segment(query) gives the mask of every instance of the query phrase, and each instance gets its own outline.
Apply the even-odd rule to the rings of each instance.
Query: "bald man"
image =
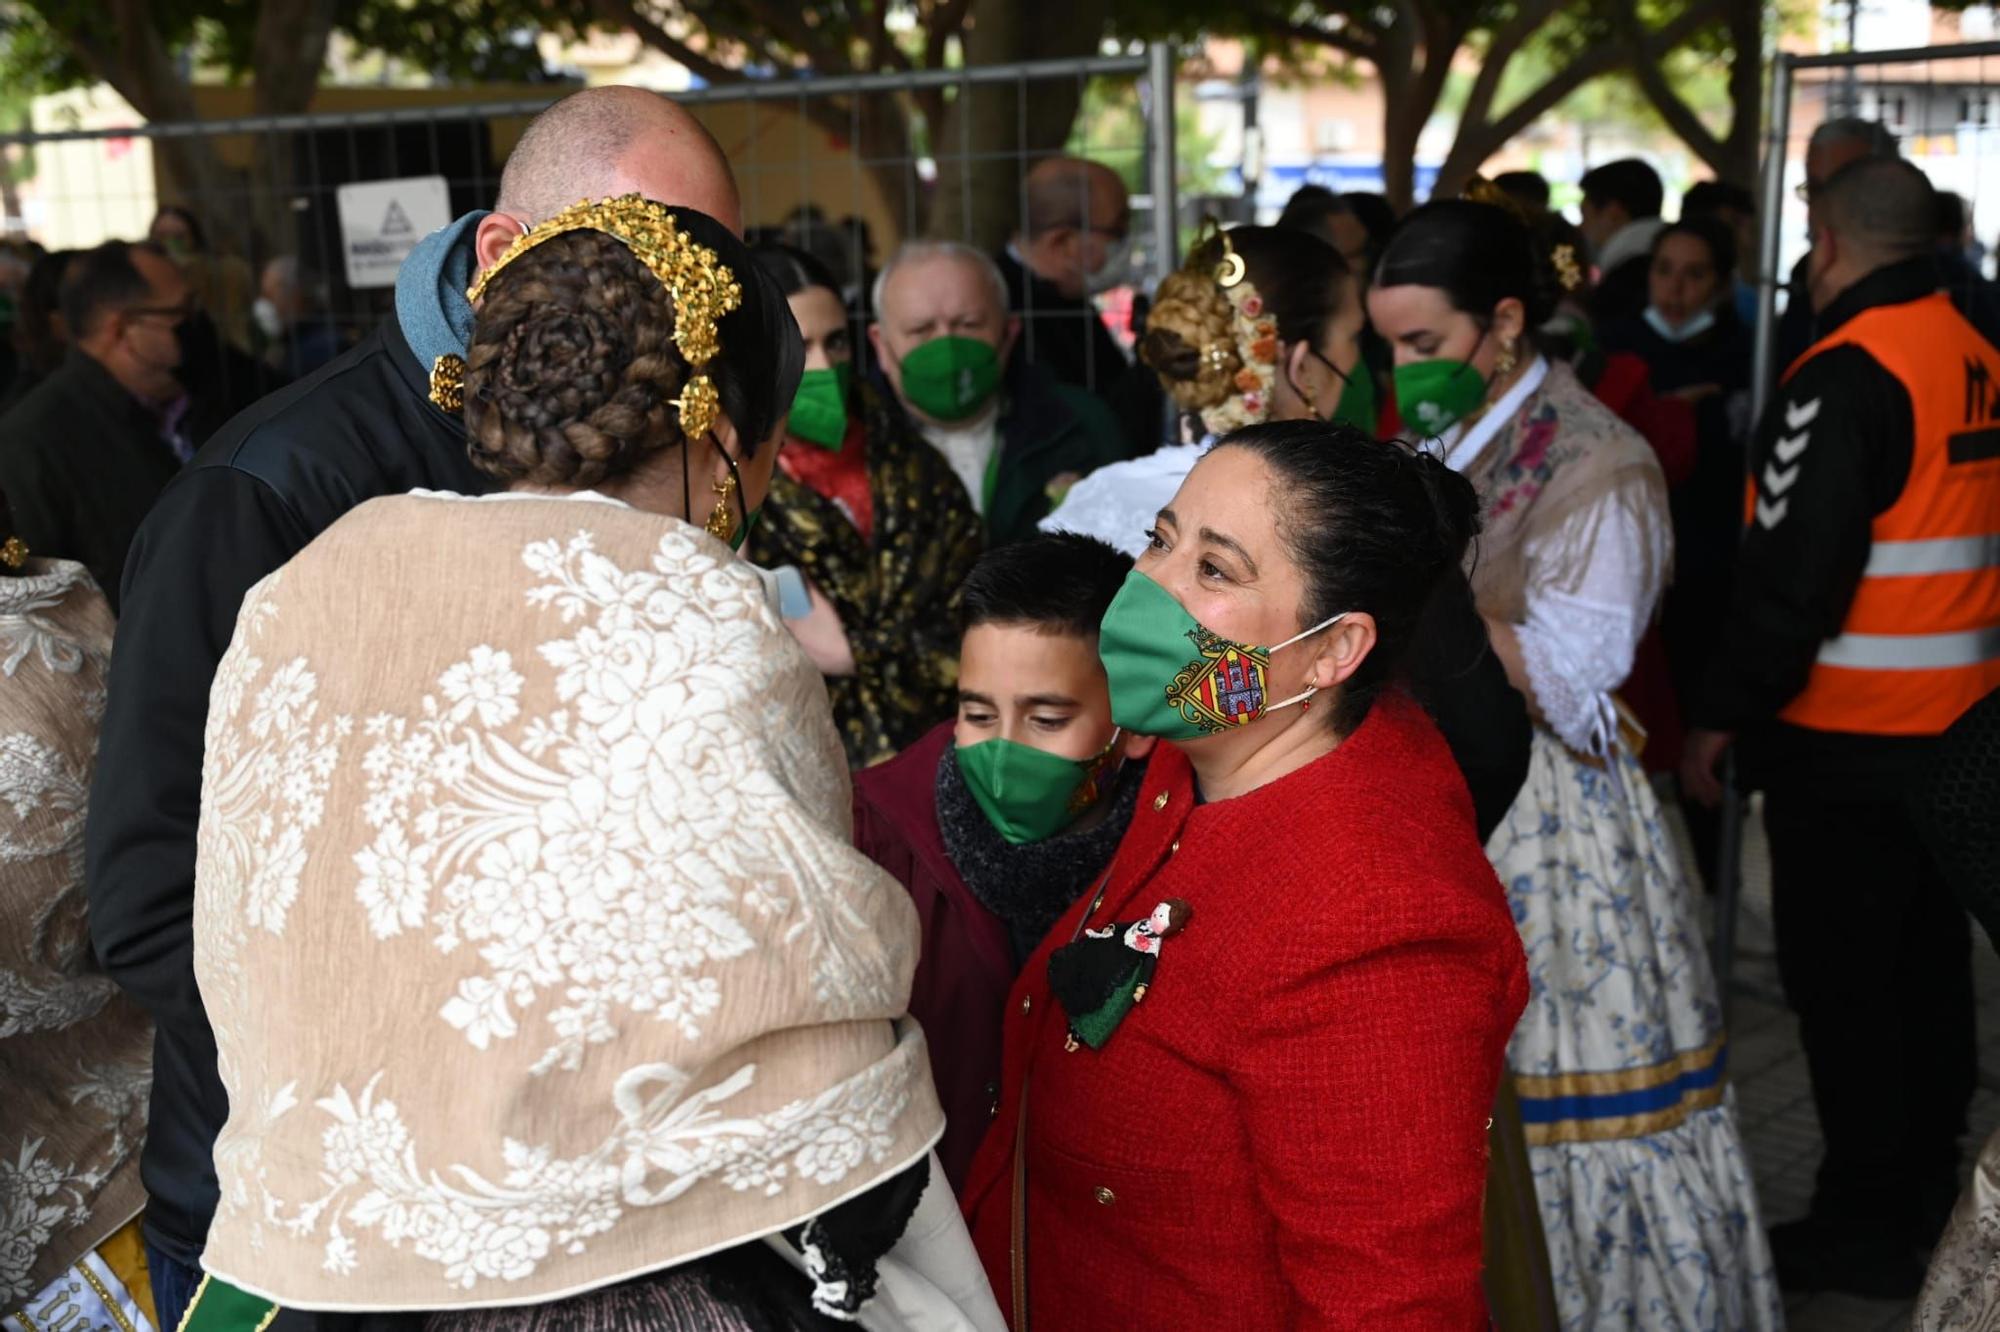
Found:
[[[1947,727],[2000,683],[2000,353],[1938,288],[1931,186],[1916,166],[1893,157],[1860,156],[1814,191],[1806,281],[1820,337],[1789,369],[1753,444],[1747,530],[1738,555],[1732,606],[1688,742],[1682,776],[1695,796],[1715,800],[1717,759],[1740,736],[1745,776],[1764,790],[1780,975],[1799,1022],[1825,1147],[1809,1215],[1771,1231],[1780,1282],[1792,1290],[1836,1289],[1879,1298],[1910,1298],[1923,1275],[1915,1255],[1935,1242],[1957,1192],[1958,1143],[1976,1077],[1969,930],[1908,804]]]
[[[1019,359],[1048,371],[1059,382],[1090,391],[1111,406],[1129,436],[1127,453],[1146,452],[1159,443],[1159,392],[1150,372],[1135,366],[1103,320],[1092,295],[1133,279],[1130,264],[1130,205],[1120,176],[1100,163],[1064,156],[1045,159],[1030,169],[1023,181],[1023,224],[996,259],[1009,291],[1010,311],[1020,319]]]
[[[199,1260],[217,1197],[211,1150],[228,1111],[192,966],[192,916],[197,812],[209,687],[245,593],[356,504],[418,488],[479,494],[489,483],[468,461],[457,400],[441,370],[463,356],[473,317],[464,290],[524,230],[576,200],[632,192],[701,210],[740,230],[740,207],[730,168],[714,141],[686,111],[656,94],[627,87],[580,91],[550,107],[531,124],[505,166],[495,209],[470,213],[423,241],[398,274],[394,314],[349,354],[234,419],[203,448],[140,526],[126,565],[122,619],[87,833],[91,933],[105,969],[156,1019],[155,1074],[142,1173],[151,1198],[144,1228],[161,1328],[174,1328],[200,1274]],[[396,595],[395,587],[355,587],[356,607]]]

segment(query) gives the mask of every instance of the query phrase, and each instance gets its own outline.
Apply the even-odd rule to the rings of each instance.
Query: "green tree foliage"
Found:
[[[1747,8],[1743,0],[1242,0],[1220,7],[1183,0],[1120,0],[1115,16],[1120,31],[1190,37],[1199,32],[1227,32],[1253,39],[1284,62],[1298,67],[1327,62],[1363,69],[1380,84],[1384,102],[1384,172],[1388,195],[1401,207],[1412,202],[1417,139],[1440,108],[1458,62],[1469,61],[1471,69],[1453,143],[1439,171],[1439,189],[1456,190],[1498,149],[1587,83],[1615,70],[1657,65],[1671,53],[1712,31],[1730,12]],[[1539,78],[1516,77],[1523,66],[1538,67]]]

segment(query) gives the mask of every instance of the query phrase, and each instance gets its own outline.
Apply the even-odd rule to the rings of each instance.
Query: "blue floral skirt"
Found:
[[[1580,760],[1547,730],[1537,727],[1528,781],[1486,848],[1507,893],[1530,962],[1531,998],[1509,1049],[1564,1328],[1684,1332],[1782,1328],[1782,1304],[1726,1082],[1728,1049],[1715,982],[1698,926],[1692,890],[1640,765],[1621,748],[1612,757],[1618,776]]]

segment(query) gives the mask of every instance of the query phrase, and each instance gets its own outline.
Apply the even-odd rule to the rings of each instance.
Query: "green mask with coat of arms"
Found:
[[[1308,700],[1317,690],[1316,686],[1277,702],[1267,702],[1267,675],[1272,655],[1339,622],[1347,613],[1337,614],[1273,647],[1238,644],[1206,629],[1159,583],[1134,569],[1100,622],[1100,654],[1107,673],[1114,723],[1136,734],[1177,741],[1191,740],[1248,725],[1272,711]]]

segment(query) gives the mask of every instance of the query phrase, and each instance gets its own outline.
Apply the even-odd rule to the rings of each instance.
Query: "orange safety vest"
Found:
[[[1908,478],[1900,497],[1873,521],[1870,558],[1838,636],[1824,643],[1803,690],[1779,715],[1790,724],[1819,730],[1884,735],[1927,735],[1942,732],[1971,705],[2000,685],[2000,373],[2000,352],[1957,312],[1946,294],[1936,293],[1914,301],[1865,310],[1809,349],[1785,374],[1787,383],[1806,361],[1830,348],[1852,344],[1865,350],[1907,388],[1914,412],[1914,445]],[[1750,482],[1747,522],[1782,505],[1787,472],[1807,462],[1814,404],[1780,401],[1786,419],[1762,478],[1767,497],[1760,497],[1757,477]]]

